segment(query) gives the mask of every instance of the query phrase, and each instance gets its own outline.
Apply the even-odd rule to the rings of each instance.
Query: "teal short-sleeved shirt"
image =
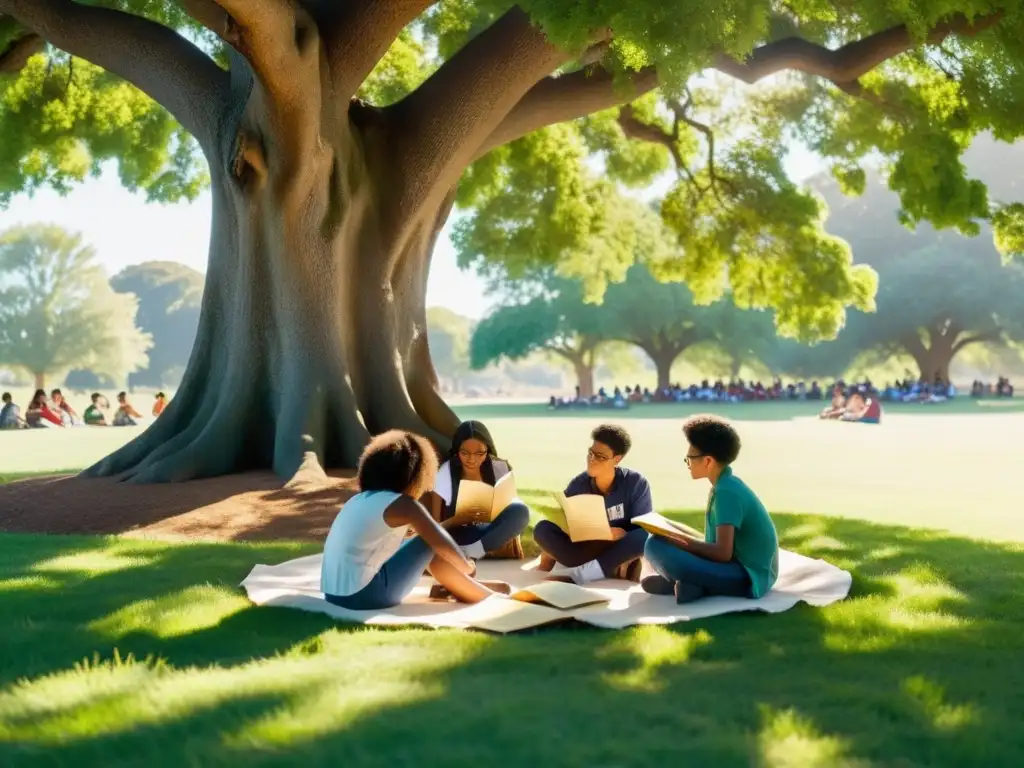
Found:
[[[707,509],[705,535],[707,543],[716,542],[717,527],[721,525],[732,525],[735,529],[733,558],[740,563],[750,576],[752,587],[752,596],[757,599],[767,593],[775,583],[778,573],[778,537],[773,521],[757,495],[741,480],[733,474],[731,468],[726,467],[713,487]]]

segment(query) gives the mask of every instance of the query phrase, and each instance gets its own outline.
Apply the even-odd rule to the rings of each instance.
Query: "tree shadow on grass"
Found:
[[[1023,548],[841,519],[779,515],[782,545],[854,570],[852,597],[821,610],[802,605],[780,615],[740,614],[687,624],[614,632],[589,629],[550,629],[526,636],[496,637],[452,631],[385,631],[333,626],[326,618],[294,611],[240,607],[209,626],[169,621],[158,608],[132,629],[129,606],[208,582],[233,585],[255,561],[276,562],[302,553],[298,548],[186,547],[117,554],[152,559],[138,567],[105,572],[44,598],[50,590],[37,591],[36,620],[49,621],[63,609],[60,625],[71,642],[51,640],[23,659],[21,676],[66,669],[73,660],[110,646],[110,637],[97,629],[110,614],[127,610],[117,648],[164,658],[174,668],[122,695],[125,707],[144,695],[187,703],[148,719],[128,716],[119,730],[110,727],[112,704],[100,678],[61,718],[94,716],[97,727],[61,745],[48,745],[31,731],[63,724],[51,715],[21,712],[9,756],[98,764],[221,764],[475,765],[494,760],[511,765],[647,765],[670,761],[710,765],[1015,765],[1024,755],[1024,735],[1017,726],[1024,703],[1024,671],[1018,661],[1024,648],[1024,552]],[[46,558],[69,555],[81,556],[88,540],[56,545]],[[7,612],[23,622],[28,605]],[[18,571],[34,566],[21,551]],[[177,680],[173,696],[162,688]]]

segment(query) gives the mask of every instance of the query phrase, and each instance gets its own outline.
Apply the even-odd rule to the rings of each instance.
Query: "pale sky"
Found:
[[[0,231],[17,224],[52,223],[83,234],[85,240],[96,248],[100,261],[111,276],[129,265],[147,261],[179,261],[201,272],[206,272],[210,228],[211,208],[209,195],[204,193],[196,202],[167,205],[146,202],[143,196],[130,193],[121,187],[114,168],[108,168],[99,179],[90,179],[63,197],[48,189],[31,196],[17,196],[6,210],[0,209]],[[487,312],[491,303],[485,296],[483,283],[474,273],[459,270],[449,236],[453,216],[438,240],[428,284],[427,306],[445,306],[465,316],[479,318]],[[816,158],[801,149],[786,159],[793,178],[802,179],[817,169]]]

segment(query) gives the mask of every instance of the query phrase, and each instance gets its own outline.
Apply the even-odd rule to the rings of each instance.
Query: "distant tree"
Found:
[[[934,237],[933,244],[911,253],[880,256],[876,265],[880,281],[876,312],[872,314],[850,313],[847,332],[850,344],[884,358],[904,352],[915,361],[921,377],[928,379],[938,376],[948,381],[951,363],[959,353],[970,346],[984,343],[1001,344],[1011,340],[1024,340],[1024,267],[1018,264],[1005,265],[988,238],[969,239],[950,234]]]
[[[145,332],[152,336],[153,344],[148,354],[149,363],[147,367],[130,375],[129,380],[132,386],[162,387],[172,384],[172,380],[188,363],[198,327],[205,277],[202,273],[178,262],[146,262],[127,267],[111,279],[112,288],[120,294],[134,294],[138,300],[137,324]]]
[[[594,369],[597,364],[599,347],[608,340],[601,306],[583,302],[582,288],[578,282],[549,276],[538,295],[524,302],[501,306],[477,325],[470,341],[470,358],[473,368],[478,369],[501,359],[520,360],[535,352],[546,351],[568,362],[573,368],[581,394],[589,398],[594,392]]]
[[[472,320],[443,307],[429,307],[426,312],[429,348],[435,369],[439,377],[449,379],[454,385],[470,371],[469,342],[472,326]]]
[[[739,377],[742,368],[765,368],[768,349],[779,341],[771,313],[765,310],[740,308],[730,294],[706,308],[704,312],[704,323],[712,333],[705,340],[688,350],[685,356],[689,362],[708,375],[733,379]]]
[[[685,284],[677,282],[658,282],[644,265],[636,265],[630,268],[624,281],[609,286],[601,309],[609,337],[634,344],[645,352],[655,365],[658,389],[669,387],[671,383],[671,369],[677,358],[686,350],[698,342],[712,338],[711,309],[695,304],[693,296]]]
[[[48,376],[61,376],[73,368],[88,369],[118,381],[147,364],[146,351],[151,343],[150,337],[135,326],[137,302],[134,296],[114,293],[101,266],[97,264],[94,249],[83,244],[81,236],[52,225],[32,225],[10,229],[0,235],[0,358],[6,366],[23,370],[33,376],[36,388],[45,387]]]

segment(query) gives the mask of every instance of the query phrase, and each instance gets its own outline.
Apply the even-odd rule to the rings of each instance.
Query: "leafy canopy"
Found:
[[[6,366],[25,371],[38,377],[59,376],[72,369],[88,369],[118,381],[147,364],[146,350],[151,346],[151,337],[135,327],[137,301],[134,295],[114,293],[91,248],[83,245],[81,237],[49,224],[11,228],[0,235],[0,360]]]
[[[668,172],[670,184],[657,209],[679,242],[673,259],[658,260],[656,274],[685,280],[701,302],[731,291],[743,306],[775,308],[780,332],[792,335],[809,328],[820,337],[834,336],[842,325],[846,306],[869,310],[876,283],[870,270],[855,268],[844,245],[824,232],[821,201],[788,178],[782,159],[795,139],[825,158],[848,193],[863,189],[865,163],[877,162],[900,201],[899,218],[910,225],[924,220],[974,236],[988,223],[997,246],[1008,256],[1024,250],[1024,207],[1012,199],[992,199],[985,184],[967,173],[962,157],[976,136],[985,132],[1010,143],[1024,133],[1024,55],[1022,3],[987,0],[880,2],[722,0],[594,0],[523,0],[522,6],[556,44],[578,49],[600,29],[614,33],[598,62],[624,85],[635,71],[656,67],[662,88],[629,104],[628,115],[615,108],[539,131],[479,159],[462,177],[457,200],[465,215],[456,237],[462,263],[480,267],[493,279],[558,264],[564,275],[585,278],[587,294],[600,293],[638,259],[636,247],[586,248],[617,229],[611,184],[638,190]],[[114,158],[125,185],[158,200],[193,199],[208,179],[192,140],[157,106],[114,77],[50,49],[0,84],[0,198],[48,184],[63,190]],[[375,104],[394,103],[511,5],[493,0],[441,0],[399,36],[365,83],[359,95]],[[756,88],[726,88],[706,74],[712,66],[737,74],[739,61],[752,50],[793,36],[834,49],[902,24],[915,44],[848,82],[831,81],[823,69],[772,77]],[[101,0],[170,25],[221,57],[218,41],[168,0]],[[926,39],[956,13],[978,21],[986,30]],[[0,17],[0,54],[19,35],[17,24]],[[570,257],[589,250],[593,259],[584,263]]]

